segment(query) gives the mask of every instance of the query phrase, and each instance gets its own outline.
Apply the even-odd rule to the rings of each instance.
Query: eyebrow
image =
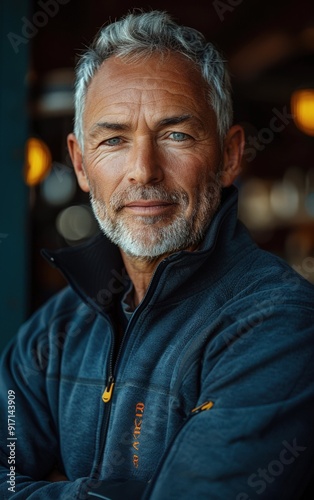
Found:
[[[128,124],[116,122],[97,122],[92,128],[90,134],[92,136],[97,136],[98,132],[102,130],[109,130],[120,131],[127,130],[131,127]],[[194,118],[192,114],[183,114],[185,115],[174,116],[168,117],[161,120],[157,123],[157,128],[170,125],[174,125],[179,124]]]
[[[183,114],[185,115],[174,116],[161,120],[158,124],[159,126],[172,125],[179,124],[193,118],[193,115],[189,114]]]
[[[104,129],[109,130],[119,131],[129,129],[128,125],[116,122],[110,123],[112,122],[99,122],[94,125],[91,130],[90,135],[92,136],[96,136],[98,132]]]

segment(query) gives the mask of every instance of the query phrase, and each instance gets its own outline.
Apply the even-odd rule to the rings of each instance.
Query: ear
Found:
[[[221,179],[223,187],[227,187],[231,185],[240,173],[241,171],[241,162],[244,148],[245,140],[245,136],[243,128],[239,125],[233,125],[229,130],[226,136],[224,141],[223,162],[223,168],[222,175]]]
[[[75,172],[79,185],[84,192],[89,192],[90,190],[88,181],[83,164],[83,157],[80,146],[75,135],[72,133],[67,136],[67,143],[69,152],[74,168]]]

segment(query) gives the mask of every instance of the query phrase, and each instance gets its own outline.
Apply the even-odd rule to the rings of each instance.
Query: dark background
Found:
[[[78,190],[66,148],[66,136],[72,130],[73,110],[71,102],[75,64],[78,56],[103,24],[120,17],[134,8],[166,10],[181,24],[189,25],[199,30],[222,51],[228,63],[232,78],[235,121],[243,124],[248,139],[243,162],[243,173],[238,183],[240,194],[240,216],[260,246],[283,257],[310,281],[314,282],[314,137],[305,134],[297,128],[291,115],[290,101],[293,90],[304,87],[314,88],[314,3],[309,0],[232,0],[214,1],[196,0],[188,3],[176,0],[133,3],[127,0],[87,1],[63,0],[21,1],[11,2],[3,0],[2,8],[1,71],[1,150],[11,152],[1,166],[3,183],[0,234],[0,247],[2,268],[1,299],[3,308],[1,333],[4,344],[15,332],[16,327],[49,297],[65,284],[61,275],[47,264],[40,255],[40,247],[56,248],[78,243],[99,229],[88,219],[85,234],[74,227],[72,233],[65,233],[60,226],[61,215],[69,207],[81,206],[89,217],[88,198]],[[23,165],[23,143],[29,135],[41,138],[50,148],[53,163],[48,180],[34,187],[26,188],[22,177]],[[48,202],[45,193],[48,189],[60,194],[67,183],[73,191],[64,202]],[[16,52],[7,34],[11,32],[25,38]],[[274,117],[281,126],[273,129]],[[26,38],[25,23],[29,26]]]

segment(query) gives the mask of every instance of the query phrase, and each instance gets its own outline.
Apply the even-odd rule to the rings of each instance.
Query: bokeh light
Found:
[[[300,89],[295,91],[292,95],[291,100],[291,107],[294,118],[295,123],[300,130],[305,133],[309,135],[314,136],[314,89]]]
[[[76,190],[76,182],[73,170],[61,164],[54,162],[53,167],[48,177],[44,181],[41,186],[41,194],[45,201],[50,205],[54,206],[58,206],[66,204],[72,199],[75,194]]]
[[[85,205],[73,205],[62,210],[59,214],[56,220],[56,226],[59,233],[69,244],[74,244],[92,236],[97,233],[98,226],[90,208]]]
[[[48,174],[50,170],[52,161],[51,154],[49,149],[45,142],[38,138],[32,137],[27,140],[26,147],[26,154],[24,171],[24,175],[25,181],[28,186],[33,186],[40,183]]]
[[[291,218],[297,214],[299,206],[299,194],[297,188],[291,183],[287,181],[283,182],[276,182],[272,185],[270,193],[270,205],[274,215],[282,219],[287,219]]]

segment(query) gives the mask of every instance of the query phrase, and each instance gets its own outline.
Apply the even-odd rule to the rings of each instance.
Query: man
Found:
[[[75,129],[67,142],[80,188],[90,193],[91,204],[103,234],[84,245],[44,254],[63,272],[70,284],[29,319],[2,359],[2,419],[6,414],[8,396],[14,411],[14,430],[2,440],[2,496],[7,499],[9,486],[13,499],[79,498],[248,500],[256,498],[294,500],[303,498],[313,471],[313,287],[281,260],[258,249],[237,217],[237,191],[233,184],[240,171],[244,139],[242,128],[232,123],[229,81],[225,65],[217,51],[197,31],[176,25],[165,12],[133,13],[101,30],[93,46],[81,58],[77,70]]]

